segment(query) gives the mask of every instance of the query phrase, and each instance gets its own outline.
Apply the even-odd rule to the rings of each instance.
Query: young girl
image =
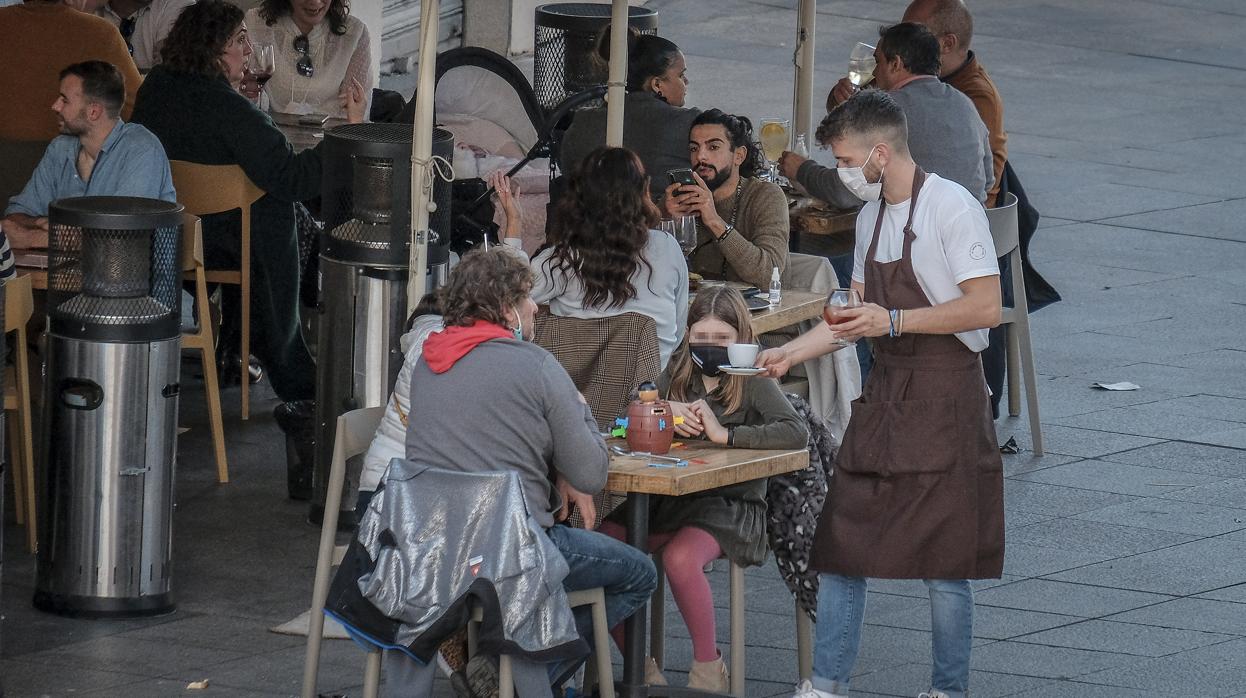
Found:
[[[807,446],[808,428],[772,379],[721,374],[719,366],[729,363],[726,349],[733,343],[754,343],[748,308],[739,292],[723,285],[701,289],[689,310],[687,333],[659,380],[659,390],[668,397],[675,413],[685,419],[676,429],[681,438],[702,438],[728,446],[764,449],[803,449]],[[675,600],[692,638],[694,661],[689,673],[688,687],[723,692],[729,690],[728,675],[716,642],[715,618],[711,590],[703,568],[722,555],[743,566],[760,565],[766,554],[766,480],[756,480],[680,497],[654,497],[650,515],[650,550],[659,553]],[[615,538],[624,539],[625,529],[614,517],[602,524],[601,530]],[[651,658],[646,678],[650,684],[665,685],[665,679]]]

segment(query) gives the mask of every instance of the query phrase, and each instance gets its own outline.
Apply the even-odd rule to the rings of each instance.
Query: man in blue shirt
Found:
[[[176,201],[168,159],[159,140],[143,126],[123,122],[119,117],[125,96],[124,79],[116,67],[104,61],[88,61],[67,66],[60,74],[60,93],[52,108],[57,113],[61,135],[51,141],[34,173],[22,192],[9,201],[3,221],[3,232],[15,249],[47,247],[48,237],[47,211],[50,202],[62,198],[85,196],[132,196]]]

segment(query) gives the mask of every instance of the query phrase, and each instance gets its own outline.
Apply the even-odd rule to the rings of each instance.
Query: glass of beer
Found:
[[[778,183],[777,163],[782,154],[788,147],[790,138],[789,133],[789,120],[783,119],[768,118],[761,120],[759,132],[761,146],[768,165],[769,181]]]
[[[875,47],[859,41],[854,47],[850,55],[847,79],[859,90],[873,80],[876,63],[875,54]]]
[[[843,309],[859,307],[862,303],[856,290],[850,288],[844,289],[836,288],[829,292],[823,311],[823,317],[832,330],[835,330],[837,325],[844,323],[849,319],[842,315]],[[846,347],[855,345],[855,342],[837,337],[834,341],[835,344]]]

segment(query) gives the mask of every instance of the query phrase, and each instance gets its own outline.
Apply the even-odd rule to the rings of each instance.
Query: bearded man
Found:
[[[699,115],[693,122],[689,135],[690,162],[697,185],[671,184],[665,191],[664,208],[669,217],[692,215],[699,217],[697,246],[688,257],[688,269],[706,278],[741,281],[763,289],[768,287],[774,267],[782,274],[787,265],[790,227],[786,198],[778,185],[755,178],[764,162],[748,119],[712,109]]]

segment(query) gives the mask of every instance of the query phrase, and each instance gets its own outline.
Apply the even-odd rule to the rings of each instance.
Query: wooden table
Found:
[[[750,324],[756,336],[797,324],[803,321],[821,317],[826,298],[824,294],[798,290],[783,290],[780,306],[752,313]]]
[[[29,254],[34,254],[43,255],[45,260],[49,250],[44,249],[40,250],[34,250],[14,248],[12,250],[16,264],[15,269],[18,276],[31,276],[31,285],[33,290],[46,290],[48,281],[48,273],[46,268],[33,266],[26,266],[22,265],[22,257]]]
[[[612,455],[606,490],[628,493],[628,543],[648,554],[649,498],[650,494],[679,496],[799,470],[808,466],[808,450],[760,450],[724,447],[700,440],[677,440],[669,455],[689,460],[687,467],[650,467],[648,458]],[[650,688],[644,683],[647,633],[647,608],[642,607],[625,621],[624,673],[621,688],[622,698],[648,698]],[[743,647],[732,646],[732,652],[743,652]],[[622,440],[612,439],[610,445],[622,444]]]
[[[270,113],[274,123],[285,136],[297,153],[316,146],[323,141],[324,133],[333,127],[348,123],[345,119],[331,118],[322,126],[306,126],[298,123],[298,115],[278,113]]]
[[[805,194],[788,193],[790,230],[789,239],[789,249],[794,252],[803,252],[802,243],[813,245],[818,249],[809,251],[819,254],[847,254],[852,252],[855,236],[855,224],[858,208],[838,209]],[[806,240],[803,236],[812,236],[816,240]]]

